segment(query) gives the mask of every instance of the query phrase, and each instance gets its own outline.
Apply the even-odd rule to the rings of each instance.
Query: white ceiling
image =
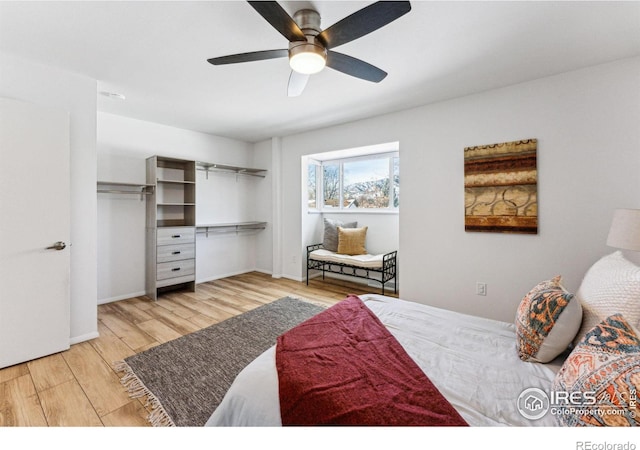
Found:
[[[125,94],[125,102],[98,95],[98,110],[251,142],[354,120],[465,95],[640,54],[640,1],[596,2],[569,1],[559,2],[412,1],[412,11],[382,29],[335,49],[386,70],[390,74],[379,84],[363,81],[329,69],[312,76],[302,97],[287,98],[286,88],[290,70],[286,58],[215,67],[206,62],[207,58],[251,51],[287,48],[287,41],[245,1],[72,1],[18,2],[0,1],[0,50],[79,73],[98,80],[98,90]],[[280,3],[291,14],[300,9],[311,7],[321,13],[323,29],[372,2],[322,1]]]

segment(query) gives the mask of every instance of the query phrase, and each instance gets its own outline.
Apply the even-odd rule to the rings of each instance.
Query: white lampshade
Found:
[[[629,250],[640,251],[640,210],[636,209],[616,209],[614,213],[612,224],[609,233],[607,241],[607,245],[612,247]]]

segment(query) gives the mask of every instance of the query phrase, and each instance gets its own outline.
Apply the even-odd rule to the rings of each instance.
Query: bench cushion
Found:
[[[309,258],[314,260],[337,263],[364,268],[381,268],[383,263],[383,254],[375,255],[368,254],[358,255],[348,255],[340,254],[324,249],[313,250],[309,255]]]

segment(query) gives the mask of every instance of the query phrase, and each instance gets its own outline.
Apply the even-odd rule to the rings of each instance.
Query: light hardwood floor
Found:
[[[92,427],[111,426],[149,426],[143,399],[130,399],[119,381],[119,375],[113,368],[113,362],[198,330],[282,297],[291,296],[330,306],[350,294],[379,293],[380,289],[360,284],[333,280],[311,280],[309,285],[285,279],[275,279],[265,274],[253,272],[197,285],[196,293],[180,291],[165,294],[154,302],[143,296],[98,306],[98,322],[99,338],[74,345],[67,351],[0,370],[0,426],[22,426],[55,427],[78,426]]]

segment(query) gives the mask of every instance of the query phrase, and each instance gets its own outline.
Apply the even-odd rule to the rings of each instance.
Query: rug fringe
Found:
[[[128,393],[131,398],[137,398],[146,397],[145,408],[150,406],[151,411],[147,418],[153,427],[175,427],[175,424],[163,407],[159,400],[155,396],[142,382],[133,371],[131,367],[123,360],[114,362],[113,366],[115,371],[124,373],[120,380],[121,384],[127,389]]]

